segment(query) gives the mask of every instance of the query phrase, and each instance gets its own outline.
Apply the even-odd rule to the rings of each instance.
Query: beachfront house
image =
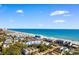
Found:
[[[36,44],[42,44],[49,45],[49,42],[41,41],[30,41],[25,43],[29,45]]]
[[[28,41],[30,42],[27,42],[25,43],[29,45],[34,44],[41,44],[41,41]]]
[[[61,46],[60,51],[67,51],[68,53],[69,49],[66,47],[62,47]]]
[[[63,42],[65,41],[61,40],[55,40],[54,42],[58,44],[63,45]]]
[[[24,48],[22,51],[22,54],[25,55],[29,54],[29,50]]]
[[[72,44],[71,47],[76,48],[78,48],[79,46],[75,44]]]
[[[35,38],[41,38],[41,36],[35,35]]]
[[[41,44],[49,45],[49,42],[42,41]]]
[[[65,41],[64,40],[63,45],[69,48],[71,44],[71,42]]]
[[[36,35],[32,37],[35,39],[40,39],[41,37],[42,36]]]
[[[70,50],[66,47],[61,47],[60,49],[61,53],[61,56],[63,54],[70,53]]]
[[[38,39],[39,39],[48,38],[42,35],[36,35],[34,36],[33,37],[33,38]]]
[[[34,52],[38,52],[38,49],[36,48],[30,47],[32,48],[24,48],[22,51],[22,52],[24,55],[28,55]]]

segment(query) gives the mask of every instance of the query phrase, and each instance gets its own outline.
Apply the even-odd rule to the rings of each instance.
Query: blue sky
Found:
[[[37,28],[44,29],[79,29],[79,4],[3,4],[1,5],[0,6],[0,28],[35,28],[39,29]]]

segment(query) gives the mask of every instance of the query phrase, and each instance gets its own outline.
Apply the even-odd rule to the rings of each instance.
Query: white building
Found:
[[[41,44],[41,41],[28,41],[30,42],[27,42],[25,43],[29,45],[34,44]]]

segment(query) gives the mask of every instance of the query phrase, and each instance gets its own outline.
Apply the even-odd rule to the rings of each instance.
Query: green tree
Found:
[[[6,39],[8,37],[3,35],[0,39],[0,42],[4,42]]]
[[[21,53],[21,49],[18,47],[14,45],[10,45],[10,47],[8,48],[3,48],[2,50],[2,54],[5,55],[20,55]]]
[[[39,52],[42,52],[48,49],[46,45],[42,44],[41,44],[36,48],[39,48]]]
[[[28,45],[18,42],[15,43],[17,44],[13,44],[16,46],[20,48],[21,49],[26,48]]]
[[[9,55],[10,53],[9,52],[9,48],[3,48],[2,50],[2,54],[5,55]]]
[[[18,47],[14,45],[11,45],[9,49],[10,56],[11,55],[20,55],[21,53],[21,49]]]

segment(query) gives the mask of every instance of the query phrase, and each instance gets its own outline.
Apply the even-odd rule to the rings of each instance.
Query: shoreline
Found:
[[[79,45],[79,41],[75,41],[74,39],[74,41],[72,40],[60,38],[50,37],[38,34],[28,33],[17,31],[6,29],[7,30],[2,29],[5,31],[6,31],[10,32],[15,33],[13,32],[18,33],[28,36],[36,36],[34,35],[43,36],[41,37],[46,38],[52,40],[61,40],[73,43],[74,44],[75,44]]]

